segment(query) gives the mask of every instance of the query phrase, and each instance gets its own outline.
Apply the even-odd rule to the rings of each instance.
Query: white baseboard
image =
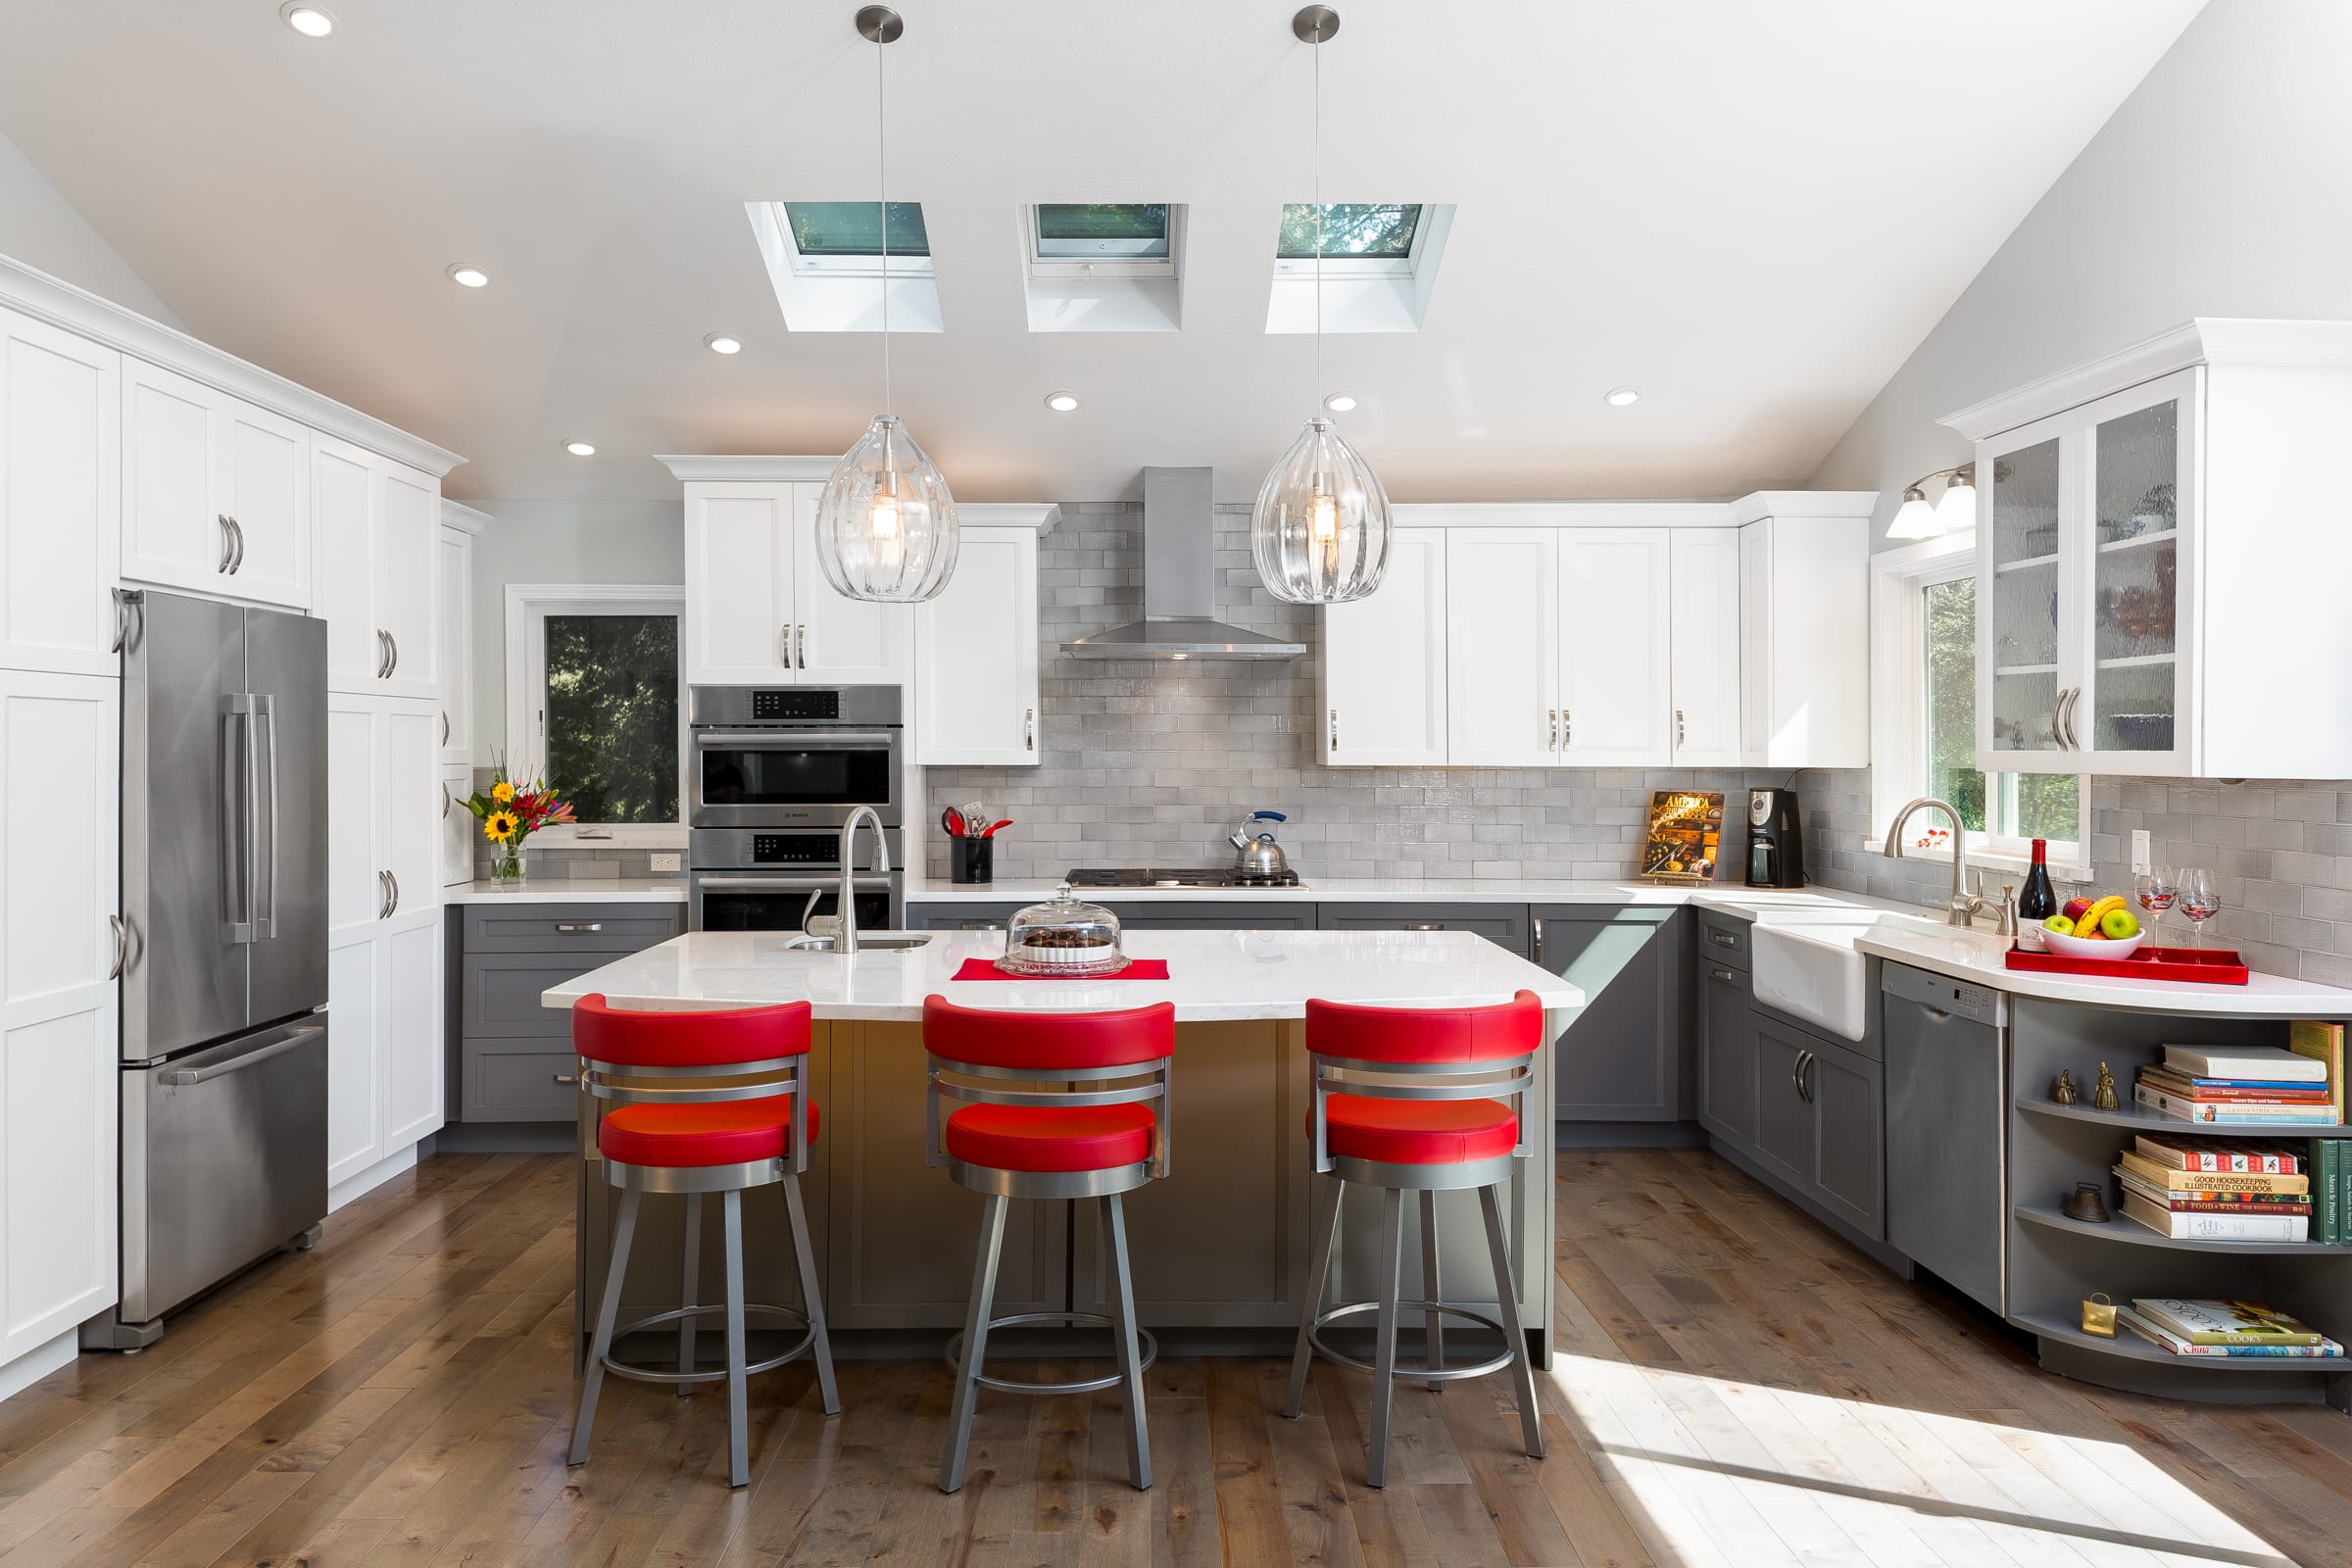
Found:
[[[417,1160],[417,1145],[412,1145],[330,1188],[327,1207],[330,1214],[416,1164]]]
[[[39,1380],[71,1363],[77,1352],[78,1327],[70,1329],[0,1368],[0,1401],[12,1397]]]

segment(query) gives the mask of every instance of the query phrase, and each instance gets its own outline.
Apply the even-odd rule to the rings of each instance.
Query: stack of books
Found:
[[[2154,1298],[2134,1298],[2129,1307],[2118,1307],[2118,1324],[2174,1354],[2224,1357],[2278,1356],[2296,1357],[2341,1357],[2344,1348],[2297,1319],[2259,1302],[2230,1299]]]
[[[2137,1102],[2170,1117],[2206,1125],[2278,1128],[2340,1125],[2342,1117],[2329,1060],[2278,1048],[2167,1045],[2163,1062],[2140,1067],[2134,1092]]]
[[[2306,1155],[2289,1147],[2272,1144],[2207,1145],[2142,1135],[2132,1149],[2122,1152],[2114,1172],[2121,1185],[2123,1213],[2166,1237],[2218,1241],[2309,1242],[2314,1205]],[[2330,1194],[2330,1214],[2339,1206]]]

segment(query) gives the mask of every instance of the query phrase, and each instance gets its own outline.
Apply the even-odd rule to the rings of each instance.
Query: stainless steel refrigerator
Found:
[[[125,930],[122,1005],[121,1306],[82,1328],[85,1347],[129,1348],[153,1342],[167,1313],[276,1249],[308,1242],[326,1210],[326,629],[323,620],[154,592],[127,595],[122,706],[122,907]]]

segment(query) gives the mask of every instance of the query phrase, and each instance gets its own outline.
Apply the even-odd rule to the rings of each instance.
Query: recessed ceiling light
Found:
[[[335,23],[328,13],[313,5],[290,2],[281,8],[281,18],[295,31],[309,38],[324,38],[334,30]]]
[[[449,277],[462,286],[473,289],[485,287],[490,281],[490,275],[479,267],[468,264],[455,264],[446,270]]]
[[[1357,400],[1354,395],[1344,392],[1336,392],[1323,399],[1323,405],[1329,411],[1335,413],[1347,413],[1357,407]]]
[[[1076,395],[1066,391],[1055,391],[1048,395],[1044,400],[1047,407],[1054,412],[1067,413],[1075,411],[1080,405],[1080,401]]]
[[[733,355],[741,352],[743,346],[741,340],[729,334],[723,333],[712,333],[706,336],[704,342],[709,349],[715,353],[723,355]]]
[[[1622,386],[1606,392],[1604,400],[1611,407],[1627,407],[1639,401],[1641,394],[1638,389],[1630,386]]]
[[[597,449],[591,442],[578,439],[570,439],[563,443],[563,450],[575,457],[584,458],[593,456]]]

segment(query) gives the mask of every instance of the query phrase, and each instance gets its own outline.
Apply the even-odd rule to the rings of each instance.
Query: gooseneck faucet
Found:
[[[1955,808],[1939,798],[1922,797],[1910,801],[1897,811],[1886,837],[1883,854],[1888,858],[1902,858],[1902,835],[1909,818],[1926,808],[1941,811],[1950,822],[1952,833],[1952,873],[1951,894],[1946,905],[1948,925],[1970,927],[1977,912],[1999,912],[2003,906],[1990,900],[1969,894],[1966,889],[1965,828]]]
[[[842,828],[838,850],[842,878],[838,902],[839,913],[839,934],[836,951],[843,954],[855,954],[859,946],[855,903],[854,846],[860,821],[871,822],[876,846],[874,871],[887,874],[890,870],[887,837],[878,814],[871,806],[859,805],[851,811]]]

